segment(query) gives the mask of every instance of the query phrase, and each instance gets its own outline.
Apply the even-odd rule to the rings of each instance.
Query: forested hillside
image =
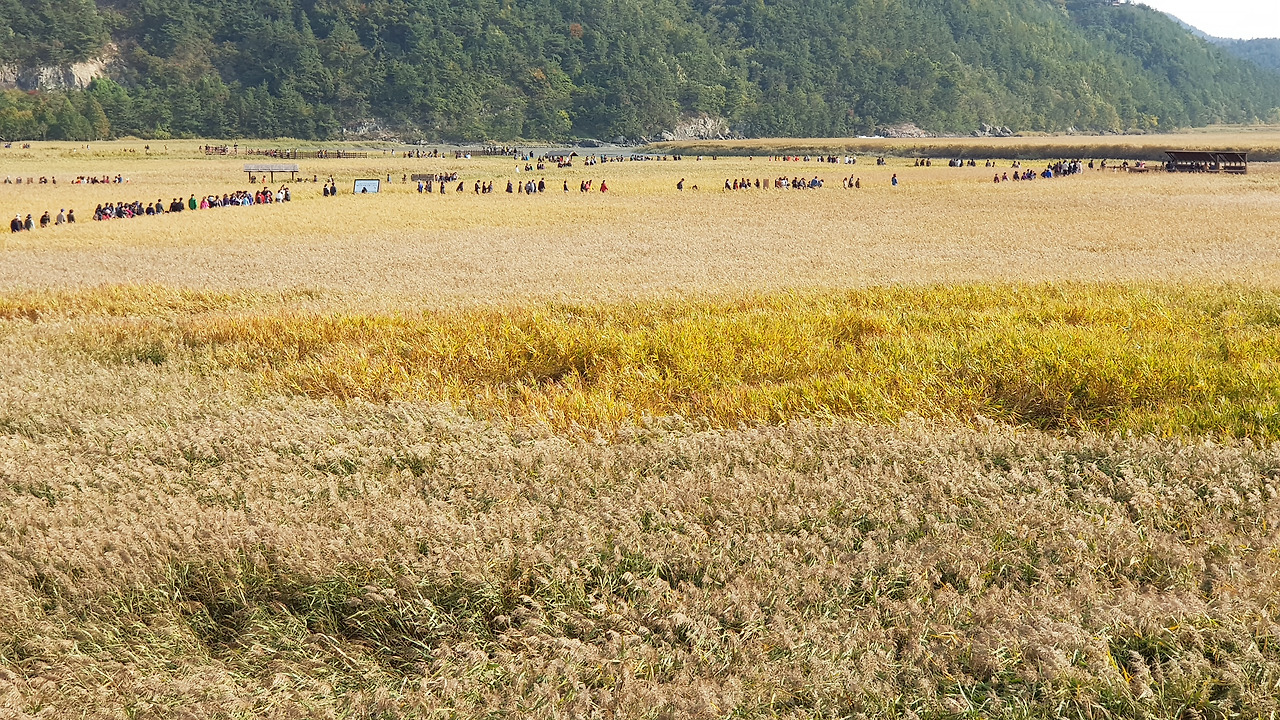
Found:
[[[0,64],[13,68],[60,65],[107,56],[109,74],[83,91],[4,92],[0,97],[0,136],[90,139],[115,135],[333,138],[349,127],[379,125],[406,137],[479,140],[653,137],[689,117],[723,118],[735,131],[748,135],[836,136],[874,132],[889,124],[911,122],[933,132],[970,133],[983,123],[1023,130],[1124,131],[1268,119],[1280,105],[1280,76],[1232,56],[1146,7],[1107,7],[1093,0],[264,0],[0,0]]]
[[[1266,39],[1240,40],[1220,40],[1222,47],[1235,56],[1251,61],[1260,66],[1273,70],[1280,71],[1280,39],[1270,38]]]

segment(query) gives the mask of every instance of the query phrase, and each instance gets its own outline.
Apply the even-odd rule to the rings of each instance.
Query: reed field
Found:
[[[345,194],[327,201],[314,183],[294,183],[291,204],[96,224],[84,222],[98,202],[161,199],[250,188],[241,165],[269,158],[205,157],[194,143],[155,143],[150,158],[140,143],[36,146],[30,151],[0,151],[0,175],[58,176],[59,186],[0,185],[0,217],[76,209],[78,226],[5,237],[0,288],[81,288],[109,284],[161,285],[204,290],[307,290],[361,310],[375,306],[509,304],[535,299],[577,302],[711,296],[755,291],[996,282],[1081,281],[1232,283],[1274,287],[1280,273],[1280,168],[1262,163],[1245,177],[1099,171],[1060,180],[994,185],[990,168],[913,167],[907,158],[890,158],[882,168],[866,155],[853,166],[743,158],[611,163],[535,173],[552,191],[531,197],[505,194],[505,180],[526,178],[511,159],[440,160],[389,158],[300,161],[305,178],[334,176]],[[821,191],[720,192],[726,178],[824,177]],[[467,192],[420,197],[406,174],[459,172]],[[395,180],[377,199],[350,195],[353,178]],[[128,177],[126,185],[68,186],[67,180],[90,172]],[[607,180],[611,192],[581,195],[577,189],[582,179]],[[475,181],[495,181],[497,193],[478,197],[470,192]],[[861,191],[843,191],[840,180],[851,175],[863,181]],[[683,176],[687,190],[674,191]]]
[[[1210,128],[1193,128],[1177,132],[1140,135],[1061,135],[998,137],[910,138],[817,138],[753,139],[663,142],[654,145],[656,151],[735,155],[759,155],[849,153],[925,157],[936,157],[1052,159],[1064,157],[1083,158],[1091,157],[1154,161],[1163,159],[1164,150],[1211,150],[1248,152],[1255,161],[1274,162],[1280,159],[1280,135],[1274,126],[1223,126]]]
[[[505,194],[506,179],[527,179],[512,158],[400,158],[377,146],[367,159],[305,160],[290,203],[92,222],[95,204],[250,190],[240,165],[271,158],[206,156],[195,141],[124,142],[0,149],[1,202],[6,217],[75,208],[77,224],[6,235],[0,249],[0,718],[1271,718],[1280,707],[1280,217],[1280,167],[1257,163],[1245,177],[1093,171],[1065,178],[994,184],[1013,151],[988,168],[913,167],[910,152],[849,165],[726,155],[546,168],[546,194]],[[823,189],[722,191],[726,178],[823,177]],[[466,191],[421,196],[403,175],[457,171]],[[378,196],[352,196],[352,180],[392,175]],[[1079,138],[1017,138],[1047,156]],[[1259,150],[1280,136],[1240,128],[1211,138],[1248,137]],[[119,175],[125,184],[71,185],[77,175]],[[343,195],[325,199],[310,177],[334,177]],[[473,195],[473,182],[493,180],[495,194]],[[586,178],[610,192],[578,193]],[[1109,140],[1155,145],[1154,136]]]

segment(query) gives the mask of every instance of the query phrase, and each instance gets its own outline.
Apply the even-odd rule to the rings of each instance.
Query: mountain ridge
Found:
[[[357,126],[380,128],[405,140],[562,140],[587,137],[635,140],[659,137],[691,123],[745,136],[850,136],[908,123],[938,134],[971,134],[984,125],[1024,131],[1137,131],[1280,119],[1280,76],[1196,36],[1159,12],[1140,6],[1115,7],[1092,0],[849,0],[526,0],[265,0],[153,0],[133,4],[117,0],[0,0],[0,67],[57,69],[96,58],[109,46],[117,48],[113,61],[85,88],[0,92],[0,136],[84,139],[115,135],[334,138]]]
[[[1249,61],[1265,69],[1280,71],[1280,38],[1258,38],[1246,39],[1218,37],[1204,31],[1185,21],[1173,14],[1166,12],[1167,16],[1194,36],[1207,41],[1224,49],[1233,56]]]
[[[1235,56],[1252,62],[1259,66],[1269,70],[1280,72],[1280,38],[1259,38],[1247,40],[1215,39],[1216,43]]]

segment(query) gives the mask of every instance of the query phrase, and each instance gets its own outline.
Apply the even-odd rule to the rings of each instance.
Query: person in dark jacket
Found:
[[[11,233],[17,233],[23,231],[23,224],[20,215],[15,215],[15,218],[11,221],[10,225]]]

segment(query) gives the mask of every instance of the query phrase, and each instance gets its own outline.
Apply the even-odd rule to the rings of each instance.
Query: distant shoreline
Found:
[[[27,141],[36,147],[63,146],[68,152],[92,154],[125,148],[132,152],[169,155],[171,146],[178,152],[191,152],[205,145],[237,147],[237,155],[247,155],[247,150],[346,150],[376,154],[400,153],[415,150],[482,154],[486,148],[508,148],[518,152],[612,156],[725,156],[748,157],[841,155],[919,158],[1007,159],[1012,160],[1102,159],[1140,161],[1163,161],[1165,150],[1210,150],[1247,152],[1253,162],[1280,162],[1280,126],[1223,126],[1164,133],[1121,135],[1023,135],[1011,137],[847,138],[769,138],[669,141],[638,145],[625,145],[579,140],[560,143],[542,141],[457,143],[450,142],[412,143],[390,139],[311,141],[288,138],[264,139],[191,139],[149,140],[130,137],[87,143],[63,141]],[[18,157],[30,152],[15,141],[10,148],[0,149],[0,157]]]
[[[1255,162],[1280,161],[1280,127],[1208,128],[1172,133],[1132,135],[1046,135],[1003,137],[899,138],[792,138],[661,142],[646,146],[647,153],[658,154],[759,156],[845,154],[945,158],[955,157],[979,159],[988,158],[1031,160],[1071,157],[1125,160],[1159,160],[1165,150],[1223,150],[1248,152]]]

